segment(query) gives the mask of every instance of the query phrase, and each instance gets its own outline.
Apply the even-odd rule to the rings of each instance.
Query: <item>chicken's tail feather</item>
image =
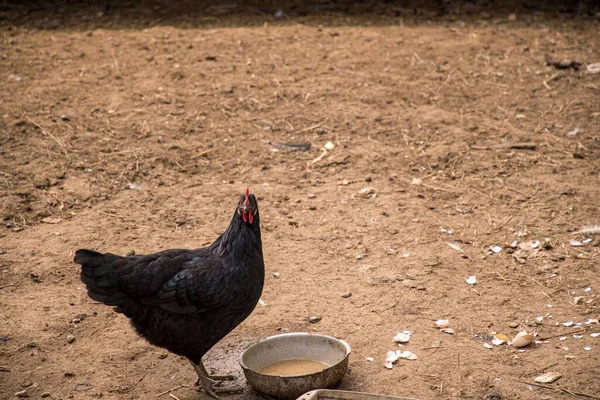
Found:
[[[87,288],[89,297],[95,300],[111,306],[121,307],[129,300],[128,296],[119,290],[115,267],[115,262],[123,258],[123,257],[108,253],[105,254],[90,250],[81,249],[76,251],[75,255],[74,262],[82,266],[81,273],[81,278]]]

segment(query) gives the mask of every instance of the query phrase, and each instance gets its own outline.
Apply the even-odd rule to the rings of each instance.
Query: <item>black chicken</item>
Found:
[[[199,378],[197,383],[211,396],[218,399],[217,392],[228,392],[240,390],[215,386],[218,380],[236,379],[231,376],[209,376],[202,362],[205,353],[250,315],[260,298],[264,282],[264,269],[259,214],[256,198],[246,188],[246,194],[241,196],[230,224],[226,231],[210,246],[194,250],[167,250],[154,254],[123,257],[108,253],[104,254],[89,250],[77,250],[74,262],[82,265],[81,278],[86,285],[89,297],[110,306],[129,317],[136,331],[151,343],[189,359]]]

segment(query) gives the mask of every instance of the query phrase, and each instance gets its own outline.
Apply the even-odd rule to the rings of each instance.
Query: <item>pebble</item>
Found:
[[[513,322],[515,321],[509,323],[509,325],[510,328],[516,328],[520,325],[519,324],[518,322]]]
[[[488,392],[490,393],[486,393],[483,397],[483,400],[502,400],[503,398],[503,396],[498,393],[492,392]]]
[[[340,296],[343,298],[349,298],[353,295],[352,294],[351,292],[346,292],[348,293],[344,293]]]
[[[21,390],[23,391],[16,392],[15,395],[17,397],[28,397],[28,394],[26,390]]]
[[[66,339],[68,343],[73,343],[75,340],[76,339],[74,335],[67,335]]]
[[[319,316],[310,316],[308,319],[309,323],[316,323],[320,321],[321,321],[321,317]]]

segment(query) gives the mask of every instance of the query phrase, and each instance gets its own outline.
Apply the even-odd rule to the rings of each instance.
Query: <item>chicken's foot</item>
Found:
[[[190,361],[194,368],[198,376],[198,380],[197,385],[202,386],[198,389],[203,389],[212,397],[217,400],[221,400],[216,393],[228,393],[239,392],[243,390],[243,387],[217,387],[225,380],[233,380],[238,379],[232,375],[209,375],[204,366],[201,359],[198,364]]]

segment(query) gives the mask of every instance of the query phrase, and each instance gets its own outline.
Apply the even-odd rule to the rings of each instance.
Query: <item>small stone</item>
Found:
[[[59,117],[64,121],[70,121],[70,118],[64,114],[63,114]]]
[[[321,317],[319,316],[310,316],[308,319],[309,323],[316,323],[320,321],[321,321]]]
[[[66,339],[68,343],[73,343],[75,340],[76,339],[74,335],[67,335]]]
[[[545,264],[538,268],[540,272],[546,272],[554,269],[555,267],[554,265],[550,264]]]
[[[509,325],[510,328],[516,328],[520,325],[519,324],[518,322],[513,322],[515,321],[509,323]]]
[[[484,395],[483,400],[502,400],[503,398],[503,396],[498,393],[493,392],[489,392]]]
[[[47,178],[36,178],[33,182],[34,187],[38,189],[48,189],[51,185],[51,183],[49,179]]]
[[[41,394],[42,399],[43,398],[46,398],[51,396],[51,394],[47,392],[45,392]]]
[[[160,359],[164,359],[168,357],[168,354],[163,354],[165,353],[161,354],[157,357]]]
[[[17,397],[22,397],[20,398],[27,397],[28,397],[28,394],[26,390],[21,390],[23,391],[16,392],[15,395]]]
[[[349,298],[353,295],[352,294],[351,292],[346,292],[348,293],[344,293],[340,296],[343,298]]]

